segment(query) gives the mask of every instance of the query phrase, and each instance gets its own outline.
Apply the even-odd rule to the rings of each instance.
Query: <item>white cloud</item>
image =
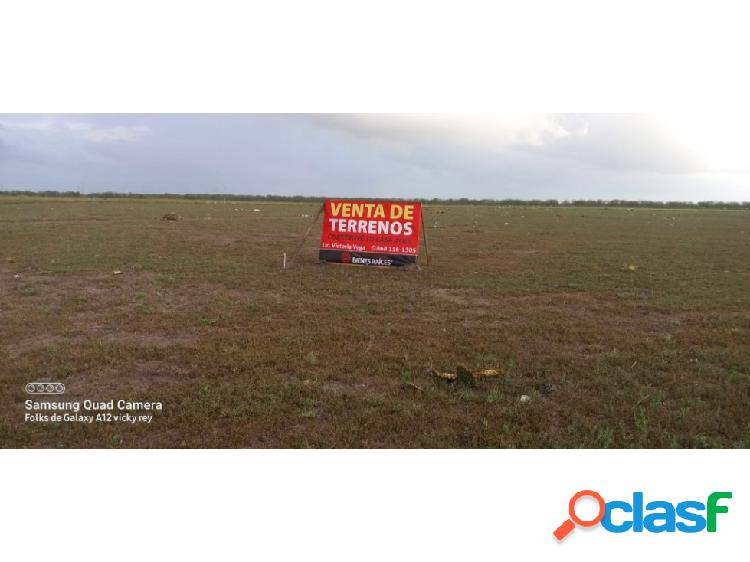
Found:
[[[95,129],[94,128],[84,129],[82,137],[90,141],[97,142],[128,141],[132,141],[152,134],[151,130],[148,126],[142,125],[134,126],[119,126]]]
[[[22,121],[20,122],[12,122],[4,124],[7,129],[16,129],[40,132],[56,132],[56,125],[50,121]]]
[[[608,169],[623,172],[686,173],[702,171],[695,153],[678,143],[658,121],[645,114],[367,114],[363,115],[325,115],[309,116],[312,122],[354,137],[372,145],[372,149],[390,153],[399,159],[434,168],[458,168],[469,174],[482,173],[484,167],[513,166],[520,160],[534,167],[526,172],[532,177],[539,168],[558,168],[554,161],[566,161],[576,166]]]
[[[399,143],[448,143],[478,147],[490,150],[516,146],[542,146],[560,138],[586,134],[585,128],[572,127],[554,115],[540,114],[336,114],[308,116],[310,120],[321,125],[340,130],[365,139]]]
[[[41,133],[52,135],[65,136],[95,142],[132,141],[152,134],[151,128],[145,125],[119,125],[107,127],[97,127],[86,121],[69,121],[65,119],[15,119],[11,118],[0,123],[10,130],[17,130],[22,132]]]
[[[750,114],[744,114],[725,112],[714,112],[703,114],[664,114],[654,117],[660,126],[674,139],[676,143],[694,155],[702,170],[714,172],[733,172],[750,170],[750,152],[747,147],[747,140],[750,133]]]

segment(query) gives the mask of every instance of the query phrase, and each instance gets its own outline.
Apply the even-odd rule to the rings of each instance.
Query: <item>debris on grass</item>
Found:
[[[526,394],[519,396],[519,402],[522,403],[527,403],[531,401],[531,397],[528,395],[524,395]]]
[[[161,221],[162,220],[169,221],[175,221],[179,220],[179,216],[175,213],[165,213],[162,217]]]
[[[261,212],[261,210],[257,208],[255,208],[254,207],[253,212]]]
[[[16,279],[20,279],[21,277],[21,275],[19,274],[14,274],[13,278]]]
[[[464,367],[460,365],[457,368],[457,381],[467,386],[475,386],[476,382],[473,373]]]
[[[633,272],[637,270],[638,268],[636,265],[632,264],[626,264],[621,268],[623,272],[624,271],[628,271]]]
[[[427,373],[443,380],[450,381],[455,381],[458,377],[456,373],[443,372],[439,372],[432,368],[428,368]]]
[[[537,387],[540,393],[547,395],[553,394],[558,391],[558,387],[555,383],[543,382],[545,383],[540,383]]]
[[[411,382],[409,382],[405,385],[411,387],[419,391],[420,392],[424,392],[424,389],[417,385]]]
[[[220,316],[218,317],[213,318],[205,317],[201,317],[200,320],[200,324],[204,326],[214,326],[216,325],[220,322],[221,318]]]
[[[451,382],[457,381],[468,386],[475,386],[481,379],[500,376],[503,370],[497,369],[486,369],[473,372],[463,366],[458,365],[455,373],[447,372],[440,372],[430,367],[427,369],[427,373],[437,378]]]
[[[115,270],[111,273],[113,273],[113,275],[121,275],[122,273],[122,271],[120,270]]]

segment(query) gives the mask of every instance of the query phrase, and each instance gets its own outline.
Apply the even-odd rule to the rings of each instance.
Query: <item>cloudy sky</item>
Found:
[[[104,114],[20,115],[0,114],[0,189],[54,189],[90,192],[106,190],[145,193],[217,193],[397,197],[510,198],[696,200],[750,201],[750,151],[747,147],[750,115],[538,114],[456,115],[356,114],[319,115],[225,114]]]

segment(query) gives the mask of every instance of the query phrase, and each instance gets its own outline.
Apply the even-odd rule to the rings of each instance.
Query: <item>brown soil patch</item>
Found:
[[[78,373],[66,377],[63,381],[66,386],[65,397],[69,398],[74,397],[98,399],[118,397],[127,398],[121,394],[127,392],[138,392],[150,389],[153,385],[175,384],[181,381],[193,378],[194,374],[184,366],[178,365],[165,361],[138,361],[126,366]]]
[[[337,396],[352,396],[360,394],[368,390],[368,386],[364,383],[349,383],[336,380],[324,382],[321,386],[322,389]]]

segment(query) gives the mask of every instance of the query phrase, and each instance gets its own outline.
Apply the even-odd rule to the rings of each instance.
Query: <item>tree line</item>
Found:
[[[418,198],[412,200],[434,205],[460,205],[464,204],[541,207],[577,207],[676,208],[743,209],[750,210],[750,201],[739,202],[709,201],[690,202],[686,201],[658,201],[613,199],[615,200],[589,199],[563,200],[551,199],[506,199],[434,198],[430,199]],[[25,196],[63,198],[132,199],[168,199],[230,201],[255,201],[305,203],[320,203],[326,198],[322,197],[295,195],[289,196],[268,194],[264,195],[210,194],[146,194],[113,192],[109,191],[83,194],[78,191],[69,191],[47,190],[41,191],[19,190],[0,191],[0,196]]]

